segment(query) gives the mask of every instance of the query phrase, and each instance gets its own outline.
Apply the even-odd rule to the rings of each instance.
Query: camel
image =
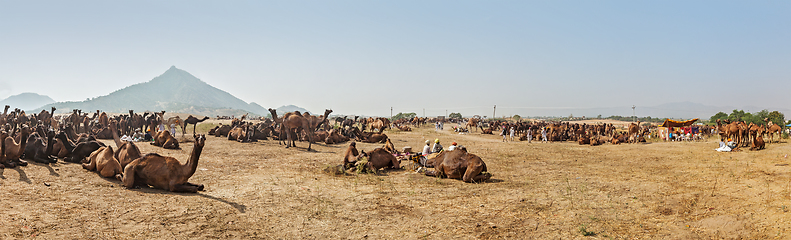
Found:
[[[489,179],[493,175],[486,173],[487,169],[486,165],[481,158],[476,155],[468,153],[465,148],[460,148],[452,151],[444,151],[442,152],[434,158],[427,161],[427,165],[433,165],[436,171],[426,171],[425,175],[429,176],[444,177],[455,179],[461,179],[465,182],[481,182]]]
[[[367,143],[384,143],[389,139],[387,135],[382,133],[374,133],[369,136],[370,137],[365,138],[362,142]]]
[[[764,122],[767,122],[767,128],[765,132],[763,133],[768,134],[769,134],[770,138],[770,141],[767,143],[769,143],[773,142],[774,134],[776,133],[780,135],[780,134],[782,131],[782,126],[780,125],[775,124],[771,121],[769,121],[767,117],[766,119],[765,117]]]
[[[481,134],[493,134],[493,129],[494,131],[493,125],[489,125],[491,126],[487,129],[484,129],[483,126],[478,126],[481,130]]]
[[[373,131],[373,129],[378,129],[380,133],[385,129],[389,128],[390,123],[389,119],[385,118],[379,118],[375,120],[370,124],[370,130]]]
[[[286,149],[292,146],[296,147],[294,141],[297,137],[296,134],[298,129],[308,130],[312,129],[309,121],[305,117],[301,115],[299,111],[294,111],[296,112],[291,112],[284,115],[282,120],[281,129],[286,132],[287,137],[286,144]],[[312,144],[312,139],[313,131],[307,131],[309,145],[307,150],[310,151]]]
[[[99,175],[105,178],[110,178],[112,177],[121,178],[122,170],[120,164],[116,158],[113,150],[111,146],[103,147],[91,153],[86,163],[82,163],[82,167],[90,171],[95,171],[99,173]]]
[[[39,133],[31,134],[28,138],[24,153],[24,158],[30,160],[45,164],[53,163],[57,162],[57,158],[53,158],[49,155],[51,155],[54,143],[55,132],[53,130],[49,130],[46,134],[47,138],[46,141],[41,137]]]
[[[21,128],[20,138],[19,142],[15,141],[13,137],[8,136],[4,139],[5,151],[5,167],[12,168],[19,166],[26,166],[29,164],[25,161],[20,159],[24,153],[27,143],[28,137],[30,134],[29,130],[27,126],[23,125]]]
[[[89,141],[87,142],[82,142],[77,144],[66,158],[64,158],[64,161],[75,163],[81,162],[93,152],[103,147],[107,147],[104,144],[98,141]],[[67,143],[66,149],[70,148]]]
[[[336,129],[333,129],[329,131],[329,137],[328,135],[325,139],[325,144],[331,144],[340,143],[344,142],[349,141],[349,138],[341,134],[340,135]]]
[[[480,120],[481,119],[475,118],[470,118],[467,123],[466,126],[467,129],[476,129],[477,131],[478,124]]]
[[[165,131],[160,131],[156,133],[153,137],[154,141],[150,143],[152,145],[161,147],[167,149],[179,149],[179,144],[177,140],[171,134],[168,130],[163,130]]]
[[[193,125],[193,135],[197,134],[196,133],[196,128],[197,124],[206,120],[210,118],[207,116],[201,119],[197,119],[197,118],[191,115],[190,115],[183,121],[184,123],[184,127],[191,124]]]
[[[215,128],[217,129],[214,131],[214,135],[217,137],[227,137],[232,128],[230,125],[221,125]]]
[[[355,142],[351,142],[348,148],[345,150],[343,162],[343,170],[350,169],[354,166],[358,157],[359,153],[357,149],[356,148],[356,144]]]
[[[765,143],[762,136],[762,130],[759,130],[755,138],[752,142],[752,144],[750,150],[756,150],[754,151],[765,149]]]
[[[637,124],[631,123],[628,129],[628,131],[630,138],[630,143],[636,143],[638,139],[639,131],[640,127],[640,121],[637,121]]]
[[[388,167],[395,169],[401,168],[399,167],[400,162],[393,155],[382,148],[377,148],[368,153],[363,150],[357,158],[360,159],[367,156],[367,161],[369,161],[365,164],[365,168],[375,173],[380,169]]]
[[[100,124],[105,127],[109,125],[109,120],[108,116],[106,112],[102,112],[99,114],[99,118],[98,120],[99,124]],[[98,113],[98,110],[97,111]]]
[[[115,126],[115,121],[110,123],[110,126],[114,141],[118,149],[115,153],[114,158],[119,162],[121,169],[122,169],[131,162],[141,156],[139,148],[133,142],[127,141],[121,141],[118,135],[117,130]]]
[[[167,120],[165,123],[166,127],[171,127],[169,126],[174,125],[181,128],[182,132],[182,136],[184,136],[186,134],[185,123],[179,116],[175,116],[167,119]],[[176,132],[172,133],[175,137]]]
[[[386,151],[392,154],[398,154],[399,152],[395,149],[394,145],[390,140],[389,138],[388,138],[385,143],[385,144],[382,148]]]
[[[9,162],[5,161],[7,160],[5,156],[5,141],[2,140],[4,140],[8,137],[8,133],[4,130],[0,130],[0,169],[4,169],[6,166],[10,167],[14,167],[14,165]]]
[[[195,173],[202,150],[205,145],[205,135],[196,135],[193,149],[189,158],[185,164],[181,164],[178,160],[172,157],[167,157],[161,156],[155,153],[148,154],[129,163],[123,170],[123,175],[117,178],[122,181],[123,185],[128,188],[136,186],[146,186],[148,185],[173,192],[191,192],[193,193],[204,190],[204,186],[191,183],[187,180]]]

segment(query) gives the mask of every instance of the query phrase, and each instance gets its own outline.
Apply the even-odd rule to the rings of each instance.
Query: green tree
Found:
[[[781,124],[785,122],[786,122],[785,119],[784,114],[777,111],[773,111],[768,114],[767,118],[774,123]],[[789,122],[791,122],[790,120]]]
[[[413,118],[418,114],[414,113],[403,113],[399,112],[399,113],[391,118],[391,121],[393,121],[404,118],[411,119]]]
[[[521,118],[521,116],[519,115],[513,115],[512,117],[515,121],[519,121]]]
[[[449,116],[449,118],[460,119],[462,118],[462,115],[459,113],[450,113]]]
[[[723,112],[718,112],[718,113],[714,115],[710,118],[709,122],[714,123],[717,121],[715,120],[721,120],[728,119],[728,114],[727,114]]]

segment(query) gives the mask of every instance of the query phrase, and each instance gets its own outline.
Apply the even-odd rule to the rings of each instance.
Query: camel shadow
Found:
[[[5,168],[0,168],[0,179],[6,179],[6,177],[4,175]]]
[[[495,179],[491,178],[482,182],[483,183],[501,183],[506,181],[499,179]]]
[[[35,162],[29,162],[29,164],[40,166],[42,166],[48,169],[50,173],[48,173],[52,176],[60,177],[60,175],[52,168],[50,164],[47,164]]]
[[[19,181],[21,181],[29,184],[33,183],[31,181],[26,174],[21,168],[22,167],[15,167],[14,170],[18,172],[19,176]]]
[[[189,193],[171,192],[159,189],[148,187],[141,187],[139,186],[128,190],[134,191],[151,194],[175,195],[186,196],[190,196],[195,195],[212,200],[218,201],[227,204],[236,209],[241,213],[245,213],[248,207],[242,204],[227,200],[209,195],[205,194],[201,192],[195,193]],[[120,182],[116,180],[111,182]],[[106,180],[111,181],[110,178]]]

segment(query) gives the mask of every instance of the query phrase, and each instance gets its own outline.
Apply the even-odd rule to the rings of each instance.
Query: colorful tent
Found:
[[[677,121],[669,119],[666,119],[663,124],[658,127],[683,127],[690,126],[700,119],[696,118],[695,119],[684,121]]]

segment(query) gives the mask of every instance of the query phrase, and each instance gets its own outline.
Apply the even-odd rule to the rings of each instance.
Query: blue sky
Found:
[[[496,103],[504,114],[536,115],[538,109],[650,106],[671,102],[688,101],[710,105],[788,108],[791,72],[791,1],[733,2],[729,1],[353,1],[0,1],[0,98],[24,92],[34,92],[50,96],[58,101],[78,100],[107,94],[117,89],[154,78],[173,65],[244,100],[270,107],[293,104],[312,110],[330,108],[341,114],[389,115],[391,106],[398,112],[419,112],[427,108],[427,115],[443,115],[445,111],[487,115]]]

